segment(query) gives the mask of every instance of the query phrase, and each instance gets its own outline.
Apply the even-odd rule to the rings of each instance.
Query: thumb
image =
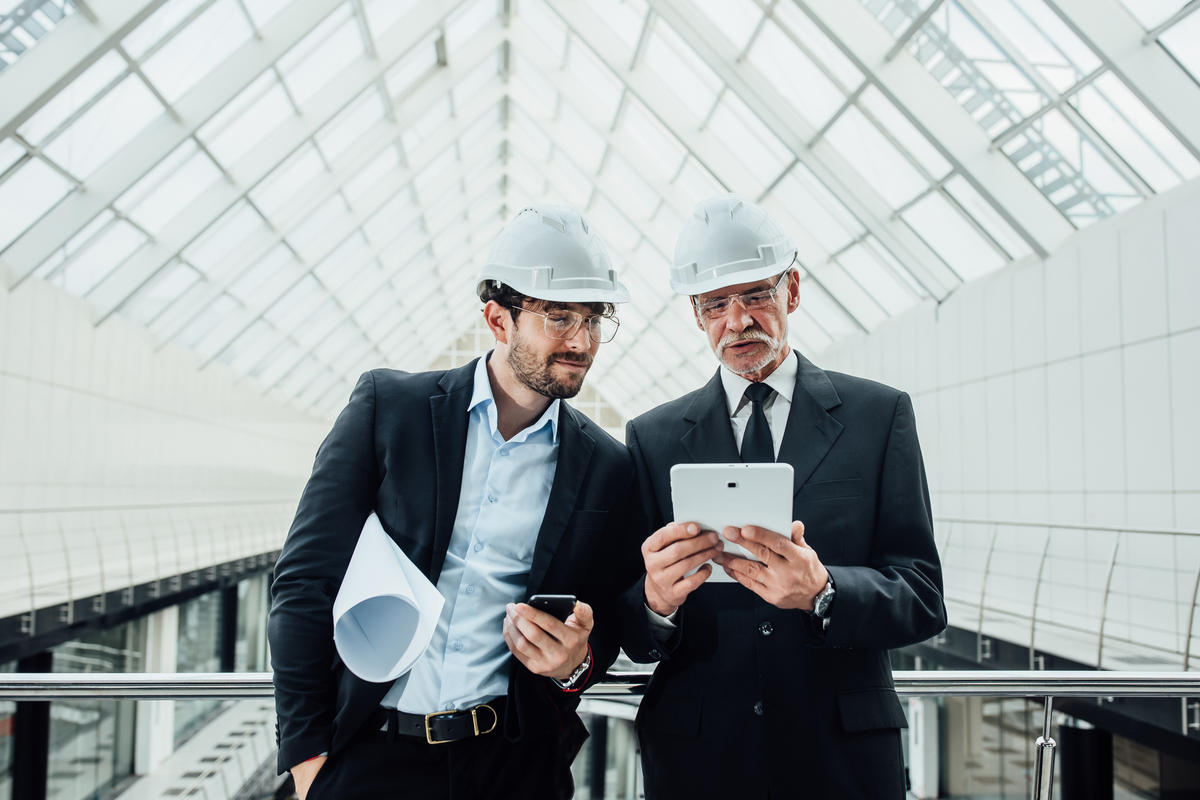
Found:
[[[791,528],[791,539],[794,544],[803,548],[808,548],[807,544],[804,540],[804,534],[805,528],[803,522],[799,521],[793,521]]]
[[[591,606],[581,601],[577,601],[573,610],[573,616],[577,625],[585,629],[590,631],[594,623],[594,615]]]

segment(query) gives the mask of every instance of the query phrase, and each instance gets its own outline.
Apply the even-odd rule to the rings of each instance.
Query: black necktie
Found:
[[[776,461],[771,431],[762,405],[774,390],[764,383],[753,383],[745,389],[744,396],[753,404],[752,412],[742,440],[741,454],[743,463],[772,463]]]

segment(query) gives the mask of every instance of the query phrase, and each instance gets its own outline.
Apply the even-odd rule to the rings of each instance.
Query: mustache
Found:
[[[594,360],[592,355],[585,353],[564,352],[552,355],[548,359],[549,362],[558,361],[564,361],[571,362],[586,366],[590,366]]]
[[[724,336],[718,344],[718,350],[723,349],[729,345],[752,341],[756,341],[765,343],[769,345],[776,345],[775,340],[763,331],[756,329],[748,329],[737,333],[729,333]]]

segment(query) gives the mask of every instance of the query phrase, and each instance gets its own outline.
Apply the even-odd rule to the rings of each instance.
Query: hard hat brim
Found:
[[[794,261],[794,250],[792,255],[783,261],[767,266],[745,271],[732,270],[724,274],[715,276],[698,283],[685,283],[672,278],[670,282],[672,290],[681,295],[692,296],[704,294],[731,286],[759,281],[776,276],[792,268]]]
[[[618,304],[630,302],[631,296],[627,288],[618,280],[612,289],[590,288],[570,288],[562,289],[540,288],[526,289],[517,287],[500,275],[489,275],[485,273],[481,277],[476,288],[476,295],[480,292],[488,280],[496,280],[511,286],[515,290],[528,297],[553,302],[578,303],[609,303]]]

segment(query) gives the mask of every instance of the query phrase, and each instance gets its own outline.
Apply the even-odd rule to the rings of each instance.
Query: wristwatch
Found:
[[[821,592],[816,595],[814,602],[813,615],[824,620],[828,619],[830,611],[835,595],[835,590],[831,579],[828,579],[826,586]]]
[[[552,677],[552,679],[560,689],[569,691],[575,689],[577,685],[590,670],[592,663],[592,656],[590,646],[583,661],[564,682]]]

